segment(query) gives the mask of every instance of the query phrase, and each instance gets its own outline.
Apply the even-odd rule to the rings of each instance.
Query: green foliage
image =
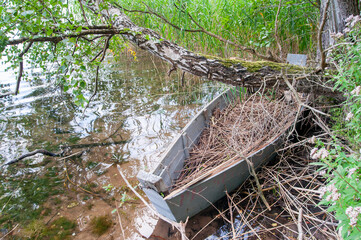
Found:
[[[111,25],[111,19],[106,20],[99,14],[95,14],[84,6],[86,18],[84,18],[79,2],[75,0],[45,0],[41,1],[23,0],[5,0],[0,5],[0,44],[1,60],[8,64],[9,69],[18,71],[20,62],[25,61],[25,67],[40,68],[48,81],[63,90],[72,93],[75,104],[85,106],[95,88],[94,81],[98,67],[101,63],[103,49],[108,36],[94,37],[89,35],[82,37],[69,36],[70,33],[75,34],[85,31],[90,30],[88,26],[104,25]],[[168,39],[175,41],[193,50],[198,50],[223,56],[236,55],[232,46],[225,45],[217,40],[202,33],[187,34],[184,29],[194,29],[199,28],[191,20],[187,13],[192,15],[197,22],[206,29],[226,39],[257,49],[262,52],[275,47],[274,33],[275,23],[275,16],[278,9],[278,1],[274,0],[263,1],[259,0],[250,1],[224,0],[219,1],[201,0],[192,1],[180,0],[152,0],[142,1],[118,0],[119,4],[129,9],[140,9],[147,10],[145,4],[149,5],[152,9],[183,29],[177,30],[154,16],[140,13],[128,13],[139,25],[152,28]],[[314,36],[318,10],[305,0],[300,1],[292,0],[284,3],[279,15],[278,34],[284,46],[284,52],[306,52],[313,49]],[[121,36],[116,35],[111,38],[109,49],[115,58],[121,55],[123,50],[127,47],[136,61],[137,56],[127,45]],[[10,43],[15,39],[55,38],[59,38],[46,42],[34,42],[28,52],[23,52],[29,44],[26,40],[21,44]],[[100,9],[107,9],[111,0],[100,1]],[[29,80],[35,80],[31,74],[25,72],[23,78]],[[176,8],[175,3],[180,9]]]
[[[113,223],[110,217],[111,216],[106,215],[105,216],[93,217],[95,218],[91,219],[90,225],[92,229],[92,233],[96,235],[100,236],[106,232],[112,225]]]
[[[335,211],[335,216],[340,222],[339,226],[343,239],[361,239],[361,233],[361,155],[361,96],[360,92],[361,80],[361,73],[359,70],[359,64],[361,60],[361,29],[358,17],[349,20],[349,25],[356,25],[347,36],[343,36],[342,42],[336,50],[333,56],[333,60],[338,66],[339,72],[335,79],[335,88],[344,93],[346,100],[343,105],[343,108],[333,111],[333,128],[338,135],[335,135],[331,143],[324,143],[319,141],[316,148],[310,153],[312,157],[322,159],[320,164],[322,169],[326,171],[327,182],[327,186],[321,189],[321,194],[324,199],[321,203],[329,206],[328,211]],[[338,140],[341,136],[342,141]]]
[[[84,106],[92,89],[91,83],[95,77],[95,68],[101,64],[100,57],[94,59],[95,56],[104,49],[104,44],[108,36],[99,37],[92,41],[92,35],[81,37],[62,37],[71,33],[75,34],[84,31],[89,30],[88,25],[105,25],[100,16],[93,13],[85,7],[84,9],[87,16],[87,22],[84,18],[78,1],[50,0],[39,1],[25,0],[5,0],[0,5],[0,43],[1,61],[8,64],[8,69],[18,71],[20,61],[25,60],[25,64],[35,68],[41,69],[48,81],[61,88],[72,93],[76,104]],[[54,40],[46,42],[34,42],[28,52],[25,53],[23,57],[19,57],[20,53],[25,49],[28,44],[27,40],[21,44],[6,45],[12,40],[17,39],[28,39],[43,38],[45,37],[61,37],[62,39]],[[120,37],[114,37],[110,43],[109,49],[115,54],[119,54],[124,43]],[[33,77],[24,71],[24,80],[33,80]],[[103,2],[101,7],[107,8],[107,2]]]
[[[277,49],[274,37],[276,15],[278,8],[279,0],[255,0],[251,1],[241,0],[221,0],[217,1],[203,0],[187,1],[189,0],[148,0],[144,1],[140,0],[118,0],[118,3],[128,9],[141,9],[147,12],[147,8],[143,3],[147,4],[152,10],[160,14],[176,25],[183,29],[181,30],[177,30],[163,22],[158,18],[154,16],[137,13],[127,13],[139,25],[148,27],[157,31],[163,36],[168,39],[179,43],[191,49],[226,57],[235,54],[233,47],[225,44],[203,33],[186,33],[184,29],[200,29],[191,20],[188,16],[187,11],[203,27],[207,30],[229,40],[240,43],[242,45],[251,47],[264,52],[268,49]],[[309,53],[315,49],[316,45],[316,37],[318,18],[318,9],[311,5],[309,1],[293,1],[284,1],[278,19],[278,33],[285,52],[304,53]],[[183,12],[176,8],[175,3],[178,7],[183,6],[186,11]]]

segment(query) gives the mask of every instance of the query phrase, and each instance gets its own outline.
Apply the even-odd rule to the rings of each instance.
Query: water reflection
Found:
[[[104,141],[109,142],[126,141],[126,143],[99,147],[95,147],[82,155],[81,160],[86,162],[74,168],[78,178],[85,177],[96,182],[99,187],[111,183],[116,186],[116,173],[112,172],[112,163],[116,162],[127,163],[123,167],[127,177],[133,178],[140,169],[148,169],[155,165],[157,158],[191,117],[207,102],[222,90],[220,85],[201,81],[197,79],[187,79],[184,86],[180,83],[179,76],[175,74],[170,78],[165,75],[167,66],[146,54],[140,54],[136,63],[126,56],[118,62],[108,59],[108,65],[102,69],[97,95],[85,110],[73,104],[71,96],[62,93],[48,80],[42,78],[38,71],[33,70],[33,75],[38,79],[33,82],[22,82],[19,96],[10,96],[0,99],[0,164],[14,159],[20,155],[36,149],[44,148],[50,151],[59,151],[59,146],[64,144],[89,143]],[[52,162],[51,166],[44,164],[30,168],[26,165],[22,168],[12,168],[3,172],[2,184],[7,179],[7,185],[3,185],[0,189],[1,193],[17,191],[16,196],[12,195],[9,205],[4,208],[4,212],[11,208],[10,204],[19,204],[16,199],[21,197],[21,202],[34,200],[28,198],[27,194],[40,188],[36,183],[24,190],[19,182],[10,177],[18,174],[22,179],[34,177],[41,181],[44,175],[54,177],[56,183],[63,182],[66,175],[59,176],[64,168],[61,164]],[[134,237],[134,225],[140,232],[148,228],[141,219],[145,217],[147,211],[142,207],[136,210],[132,210],[133,225],[127,226],[128,235]],[[0,91],[4,93],[15,88],[15,75],[0,70]],[[46,158],[42,156],[35,156],[25,162],[32,163],[42,163]],[[65,190],[59,190],[59,185],[48,183],[48,187],[52,186],[57,189],[56,195]],[[154,219],[148,215],[147,220],[147,226],[154,224]],[[40,207],[41,201],[37,201],[34,206]],[[88,172],[81,172],[84,164]],[[82,219],[90,216],[82,212]],[[87,96],[92,95],[92,89],[88,90]],[[96,162],[93,168],[87,167]],[[3,197],[1,203],[8,201]],[[4,221],[0,218],[0,227]],[[87,204],[82,199],[80,203]],[[36,172],[36,176],[31,174]]]

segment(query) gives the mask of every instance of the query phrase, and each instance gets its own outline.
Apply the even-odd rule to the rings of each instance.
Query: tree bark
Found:
[[[331,37],[331,33],[337,33],[341,32],[342,33],[346,26],[345,19],[351,15],[360,15],[359,8],[359,0],[330,0],[330,4],[328,10],[327,17],[322,38],[323,50],[335,44],[335,40]],[[326,0],[322,0],[320,8],[321,14],[322,17],[325,8]]]
[[[266,61],[248,62],[246,61],[226,59],[194,53],[176,44],[164,39],[153,30],[137,26],[117,7],[110,6],[109,9],[100,11],[104,18],[112,22],[112,27],[116,29],[126,39],[140,48],[149,52],[171,64],[173,68],[178,68],[194,75],[229,84],[247,87],[258,87],[262,86],[271,87],[276,86],[286,88],[288,87],[283,80],[281,73],[293,79],[294,88],[301,92],[309,92],[316,91],[320,94],[334,95],[334,92],[329,88],[322,87],[322,76],[316,74],[310,69],[283,63],[278,63]],[[83,1],[83,4],[89,7],[92,11],[99,12],[98,5]]]

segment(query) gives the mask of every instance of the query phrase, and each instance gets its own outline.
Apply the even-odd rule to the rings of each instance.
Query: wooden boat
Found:
[[[143,190],[151,202],[160,214],[176,222],[184,221],[189,217],[193,216],[209,206],[221,198],[225,196],[225,190],[231,192],[246,180],[250,175],[248,164],[245,159],[240,159],[235,162],[225,162],[210,171],[195,179],[176,190],[165,196],[171,188],[173,183],[177,178],[182,169],[185,159],[189,157],[189,151],[197,142],[204,128],[206,128],[211,118],[213,110],[217,108],[223,109],[239,95],[231,90],[227,90],[203,108],[191,121],[183,130],[166,151],[158,164],[152,172],[139,171],[137,177],[141,184]],[[259,167],[270,160],[276,155],[276,151],[282,142],[282,133],[272,139],[266,146],[262,146],[249,154],[247,158],[253,162],[255,168]]]

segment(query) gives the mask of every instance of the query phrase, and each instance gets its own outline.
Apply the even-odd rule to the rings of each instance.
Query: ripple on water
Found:
[[[167,66],[145,54],[139,54],[137,63],[126,56],[118,62],[114,62],[109,58],[109,64],[103,67],[97,95],[86,109],[75,106],[69,93],[61,93],[50,80],[43,79],[40,69],[33,69],[33,76],[36,76],[36,81],[22,81],[20,94],[0,99],[0,135],[1,139],[0,154],[0,164],[13,159],[27,152],[42,148],[52,151],[59,151],[59,145],[92,143],[106,140],[112,142],[126,140],[126,144],[117,144],[92,148],[79,159],[67,162],[67,171],[75,183],[86,186],[86,179],[97,183],[94,188],[104,192],[101,187],[111,184],[115,188],[109,199],[120,200],[124,186],[113,167],[115,162],[120,164],[128,178],[132,179],[140,169],[150,169],[156,164],[157,158],[192,116],[207,102],[221,91],[221,86],[196,79],[186,79],[186,86],[182,87],[176,74],[170,78],[166,76]],[[44,203],[51,209],[51,214],[57,213],[53,210],[64,205],[63,215],[78,221],[79,231],[85,231],[87,224],[101,202],[91,197],[82,197],[74,193],[80,191],[65,180],[63,161],[50,160],[48,164],[41,164],[47,159],[40,155],[29,158],[28,163],[36,166],[31,167],[14,168],[8,173],[29,179],[36,178],[43,179],[46,175],[54,189],[60,189],[55,195],[49,194],[47,199],[37,202],[37,206]],[[139,238],[139,233],[145,235],[155,226],[155,218],[145,207],[130,207],[141,203],[134,199],[134,203],[126,206],[130,214],[123,222],[129,239]],[[27,195],[36,192],[43,187],[35,184],[27,187],[26,191],[20,183],[7,178],[7,187],[0,188],[0,193],[13,191],[17,193],[5,208],[4,213],[14,205],[33,200]],[[0,70],[0,92],[14,91],[16,83],[14,73],[5,73],[2,66]],[[74,200],[83,203],[71,209],[65,208]],[[109,206],[101,208],[109,214],[113,209]],[[84,95],[89,97],[92,93],[92,89]],[[153,60],[159,68],[154,70]],[[75,236],[84,237],[83,233]],[[0,204],[7,200],[2,198]],[[63,188],[66,183],[69,189]],[[37,183],[44,184],[43,180]],[[0,181],[5,181],[3,177]],[[39,213],[42,217],[48,219]]]

